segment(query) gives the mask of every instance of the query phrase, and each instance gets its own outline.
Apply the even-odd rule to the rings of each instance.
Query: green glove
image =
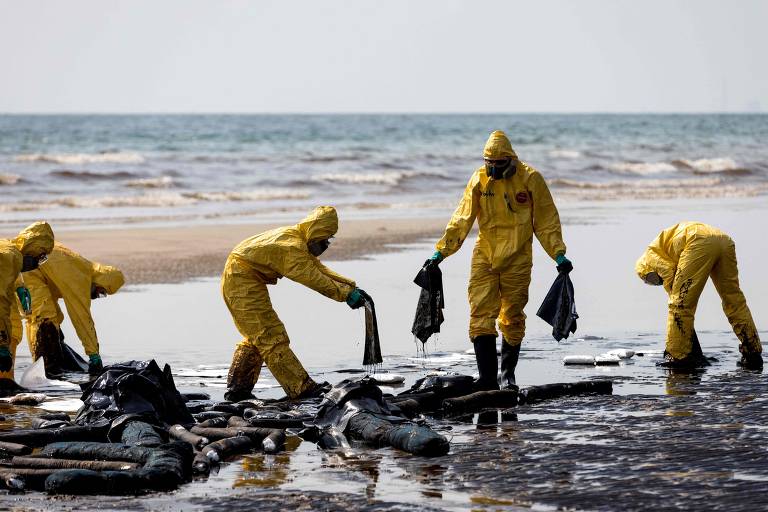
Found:
[[[566,258],[564,253],[559,253],[556,257],[557,268],[558,272],[563,273],[569,273],[573,270],[573,266],[571,262]]]
[[[355,288],[347,297],[346,302],[349,307],[353,309],[357,309],[362,306],[363,306],[364,302],[364,298],[359,288]]]
[[[103,369],[103,364],[101,358],[99,354],[90,354],[89,357],[89,366],[88,371],[90,375],[96,375],[101,373]]]
[[[438,263],[439,263],[444,259],[443,256],[440,251],[435,251],[431,257],[429,259]]]
[[[16,287],[16,292],[23,310],[27,314],[31,313],[32,298],[28,288],[24,286]]]

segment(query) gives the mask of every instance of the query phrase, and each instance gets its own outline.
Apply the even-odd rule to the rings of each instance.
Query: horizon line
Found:
[[[185,111],[51,111],[22,111],[18,112],[8,111],[0,112],[0,116],[64,116],[68,115],[77,116],[140,116],[161,115],[182,116],[205,115],[238,116],[316,116],[335,115],[339,116],[372,115],[411,115],[415,116],[422,115],[446,116],[453,115],[580,115],[752,115],[768,113],[762,110],[748,111],[692,111],[588,111],[501,111],[497,112],[485,111],[363,111],[356,112],[350,111]]]

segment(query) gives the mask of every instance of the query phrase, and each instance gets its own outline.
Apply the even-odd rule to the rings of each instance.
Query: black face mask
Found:
[[[507,178],[515,174],[516,168],[511,159],[507,159],[504,163],[499,163],[499,161],[486,161],[485,166],[487,175],[492,179],[499,180]]]
[[[39,265],[39,259],[33,256],[25,255],[23,258],[22,272],[26,272],[37,269]]]
[[[308,249],[311,254],[316,257],[320,256],[324,252],[325,252],[330,245],[330,239],[326,239],[324,240],[312,241],[307,244]]]

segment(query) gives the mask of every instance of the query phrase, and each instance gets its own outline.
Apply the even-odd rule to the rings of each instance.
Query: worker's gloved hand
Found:
[[[571,262],[567,259],[563,253],[561,253],[556,256],[557,269],[559,273],[564,273],[568,274],[573,270],[573,266]]]
[[[352,309],[357,309],[363,306],[365,302],[364,296],[364,292],[358,288],[355,288],[348,296],[346,300],[347,305]]]
[[[13,362],[9,349],[5,347],[0,348],[0,371],[4,371],[3,372],[11,370]]]
[[[440,264],[444,258],[443,257],[440,251],[435,251],[431,257],[425,262],[424,266],[430,266],[434,265],[436,266]]]
[[[103,370],[103,364],[101,358],[99,354],[91,354],[89,357],[89,364],[88,373],[91,375],[96,375],[100,374]]]
[[[16,287],[16,292],[23,311],[27,314],[31,313],[31,308],[32,302],[31,295],[28,288],[24,286]]]

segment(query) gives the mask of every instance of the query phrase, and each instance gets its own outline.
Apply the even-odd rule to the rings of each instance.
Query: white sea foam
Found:
[[[74,165],[90,163],[107,163],[134,164],[143,163],[145,160],[143,156],[137,153],[131,152],[105,152],[103,153],[75,153],[47,154],[41,153],[17,155],[13,160],[17,162],[41,162]]]
[[[286,199],[307,199],[311,195],[307,192],[298,191],[287,189],[262,189],[264,190],[246,191],[229,191],[207,192],[192,192],[183,194],[185,197],[202,201],[224,202],[231,201],[262,201]]]
[[[0,173],[0,186],[9,185],[15,185],[21,178],[21,176],[14,174],[6,174]]]
[[[697,172],[706,173],[715,173],[741,169],[737,162],[730,158],[703,158],[701,159],[692,160],[682,159],[675,162],[678,163]]]
[[[139,179],[131,180],[125,183],[126,187],[141,188],[169,188],[175,185],[173,177],[168,176],[162,176],[162,177]]]
[[[549,152],[549,156],[553,158],[566,159],[575,159],[579,158],[583,155],[580,151],[574,150],[561,149],[557,149]]]
[[[317,181],[356,185],[364,184],[375,185],[383,185],[396,186],[403,180],[412,177],[416,174],[414,171],[394,171],[390,172],[364,174],[352,173],[331,173],[315,175],[313,179]]]
[[[642,174],[640,175],[654,174],[668,172],[673,172],[678,169],[670,163],[664,162],[643,162],[639,163],[629,162],[613,163],[609,167],[610,169],[620,173]]]

